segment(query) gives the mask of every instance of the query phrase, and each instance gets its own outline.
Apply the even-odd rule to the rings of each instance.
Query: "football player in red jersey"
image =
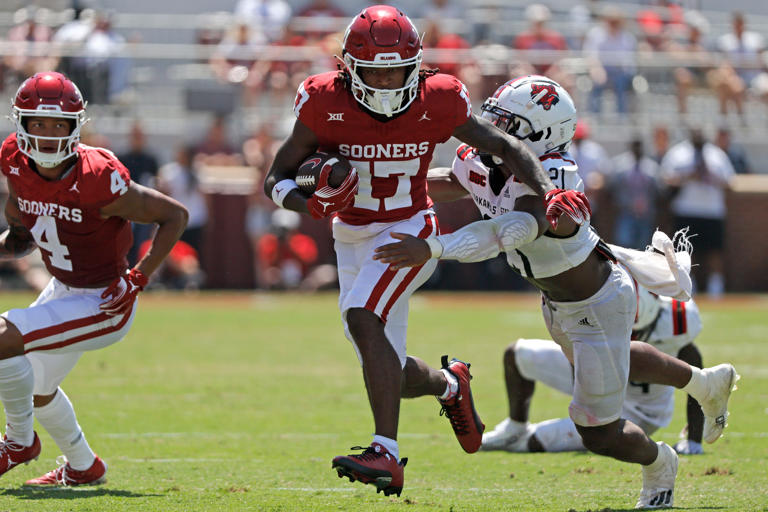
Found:
[[[265,192],[279,206],[321,218],[332,216],[340,286],[339,303],[346,336],[352,341],[361,364],[375,425],[373,443],[361,454],[335,457],[332,464],[341,476],[376,485],[378,491],[401,494],[405,459],[400,462],[397,438],[400,397],[437,395],[465,452],[474,452],[479,448],[484,427],[473,407],[469,385],[469,364],[444,358],[442,371],[431,368],[420,359],[406,355],[406,333],[409,296],[435,271],[434,260],[416,268],[393,272],[372,257],[374,248],[392,240],[389,234],[393,229],[425,238],[439,232],[426,185],[427,170],[436,146],[453,136],[503,159],[541,198],[554,187],[535,156],[521,142],[473,115],[466,88],[456,77],[419,69],[422,58],[421,40],[415,26],[403,12],[391,6],[379,5],[366,8],[353,18],[345,33],[341,71],[309,76],[298,88],[294,110],[297,119],[291,134],[279,149],[265,183]],[[355,170],[336,190],[327,186],[327,176],[321,175],[315,194],[308,199],[296,190],[295,175],[302,161],[317,149],[339,153],[349,159]]]
[[[17,465],[37,458],[42,448],[32,425],[35,416],[65,454],[65,460],[54,470],[26,483],[33,485],[74,485],[103,483],[107,465],[91,450],[78,423],[71,402],[59,386],[84,351],[105,347],[122,339],[130,327],[136,308],[136,297],[179,238],[187,224],[187,211],[180,203],[160,193],[133,183],[127,170],[109,150],[79,144],[80,130],[86,121],[85,104],[76,85],[59,72],[40,72],[25,81],[18,90],[11,109],[17,132],[7,136],[0,149],[0,168],[8,180],[9,198],[4,211],[10,228],[0,235],[0,257],[20,257],[38,247],[52,279],[30,307],[6,311],[0,317],[0,400],[5,408],[7,431],[0,445],[0,476]],[[159,225],[150,250],[134,268],[128,269],[126,256],[132,242],[130,221]]]

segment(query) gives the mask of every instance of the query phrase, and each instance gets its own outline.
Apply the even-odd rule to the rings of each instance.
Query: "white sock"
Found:
[[[31,446],[34,439],[33,422],[34,422],[32,397],[34,382],[32,366],[27,358],[22,355],[0,360],[0,399],[5,409],[7,428],[6,437],[25,446]]]
[[[528,422],[520,422],[509,418],[509,420],[508,429],[513,431],[516,432],[524,432],[528,426]]]
[[[445,392],[440,396],[440,400],[447,400],[453,398],[458,392],[459,385],[458,381],[455,376],[445,369],[441,369],[447,380],[447,384]]]
[[[73,407],[66,394],[59,388],[53,400],[45,406],[33,409],[38,421],[47,431],[67,458],[71,467],[77,470],[83,471],[91,467],[95,459],[95,455],[91,449],[77,421]]]
[[[701,369],[691,366],[692,373],[690,381],[681,389],[687,393],[700,403],[707,398],[708,393],[708,389],[706,385],[704,375]]]
[[[657,452],[657,456],[653,462],[645,467],[647,470],[652,472],[657,470],[661,464],[663,459],[662,454],[663,446],[663,442],[656,442],[658,451]]]
[[[399,460],[399,447],[397,441],[393,439],[378,435],[374,435],[373,442],[379,444],[385,448],[398,462]]]

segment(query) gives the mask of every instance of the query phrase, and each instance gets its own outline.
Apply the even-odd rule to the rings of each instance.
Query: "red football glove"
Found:
[[[567,215],[575,222],[579,225],[582,225],[590,220],[591,216],[591,208],[588,200],[585,194],[575,190],[553,189],[546,193],[544,199],[546,211],[546,217],[553,229],[557,228],[559,219],[563,214]]]
[[[313,218],[318,219],[327,217],[333,213],[344,209],[352,205],[358,189],[359,177],[354,167],[339,187],[335,188],[328,185],[328,179],[333,166],[327,165],[322,170],[318,178],[318,184],[316,190],[312,196],[308,199],[307,204],[308,209]]]
[[[108,299],[100,305],[101,310],[109,315],[115,316],[128,312],[132,306],[139,292],[142,291],[148,282],[148,277],[138,269],[134,268],[114,280],[101,295],[101,298]]]

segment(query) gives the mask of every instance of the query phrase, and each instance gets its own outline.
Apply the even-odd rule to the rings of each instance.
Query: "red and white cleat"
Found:
[[[369,447],[365,448],[363,453],[351,455],[335,457],[332,462],[332,468],[337,470],[339,478],[348,477],[351,483],[357,480],[362,483],[376,485],[377,493],[383,491],[385,496],[392,494],[401,495],[404,479],[404,468],[407,462],[407,457],[398,462],[380,443],[372,443]],[[355,446],[352,450],[363,449],[363,447]]]
[[[105,475],[107,470],[107,465],[97,455],[90,468],[81,471],[73,469],[64,455],[57,457],[57,468],[37,478],[26,481],[24,485],[31,486],[65,486],[96,485],[106,483]]]
[[[12,440],[8,440],[6,435],[0,445],[0,476],[20,464],[27,464],[31,461],[37,459],[41,451],[41,443],[35,431],[32,445],[25,447]]]
[[[454,358],[449,362],[445,354],[442,358],[442,367],[452,374],[458,380],[459,386],[457,394],[452,398],[444,400],[438,399],[442,406],[440,414],[447,416],[458,440],[464,450],[468,453],[475,453],[480,449],[482,442],[482,437],[485,427],[475,409],[470,387],[471,376],[469,370],[470,364],[464,362]]]

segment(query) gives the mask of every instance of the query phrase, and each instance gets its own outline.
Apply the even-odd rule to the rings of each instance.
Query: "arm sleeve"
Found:
[[[512,211],[493,219],[474,222],[452,233],[436,236],[437,241],[442,245],[442,252],[439,256],[440,259],[453,259],[462,262],[477,262],[493,258],[501,252],[511,251],[535,240],[538,234],[538,224],[534,216],[526,212]]]

